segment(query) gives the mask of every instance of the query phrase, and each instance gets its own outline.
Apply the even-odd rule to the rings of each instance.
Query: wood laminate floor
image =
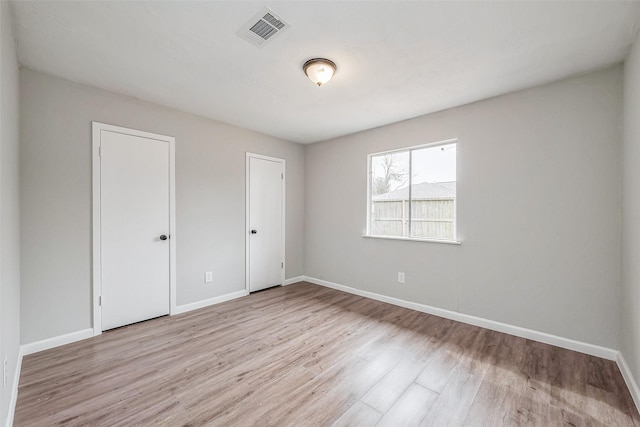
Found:
[[[305,283],[274,288],[236,300],[176,316],[160,318],[110,331],[97,337],[24,357],[14,426],[131,426],[138,425],[161,426],[452,426],[555,425],[640,426],[640,418],[615,362],[609,361]]]

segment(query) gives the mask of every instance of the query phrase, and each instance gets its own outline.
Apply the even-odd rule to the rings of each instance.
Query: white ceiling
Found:
[[[212,1],[206,2],[184,1],[79,1],[21,1],[13,3],[19,60],[26,67],[222,121],[294,142],[310,143],[352,133],[558,79],[562,77],[619,62],[626,56],[640,23],[640,2],[588,1],[533,2],[321,1]],[[264,46],[258,48],[236,34],[263,7],[268,7],[292,26]],[[337,63],[338,71],[331,83],[319,88],[309,83],[300,66],[311,57],[326,57]]]

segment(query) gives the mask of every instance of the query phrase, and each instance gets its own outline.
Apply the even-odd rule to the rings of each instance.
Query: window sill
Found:
[[[461,241],[453,240],[426,239],[391,236],[366,235],[365,235],[360,236],[366,238],[380,239],[387,240],[397,240],[417,242],[434,243],[446,244],[453,245],[461,245],[462,243]]]

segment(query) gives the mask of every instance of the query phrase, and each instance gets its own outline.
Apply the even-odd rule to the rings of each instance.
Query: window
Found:
[[[368,215],[367,236],[392,237],[414,239],[452,241],[456,241],[456,139],[437,143],[369,155]]]

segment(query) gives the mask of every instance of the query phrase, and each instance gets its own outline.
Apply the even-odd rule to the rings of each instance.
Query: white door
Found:
[[[247,229],[248,261],[248,275],[249,291],[251,292],[282,284],[284,277],[284,173],[285,165],[284,160],[255,155],[247,153],[248,181]]]
[[[101,329],[105,330],[168,314],[170,310],[170,197],[170,142],[111,131],[102,130],[100,134],[100,219]]]

